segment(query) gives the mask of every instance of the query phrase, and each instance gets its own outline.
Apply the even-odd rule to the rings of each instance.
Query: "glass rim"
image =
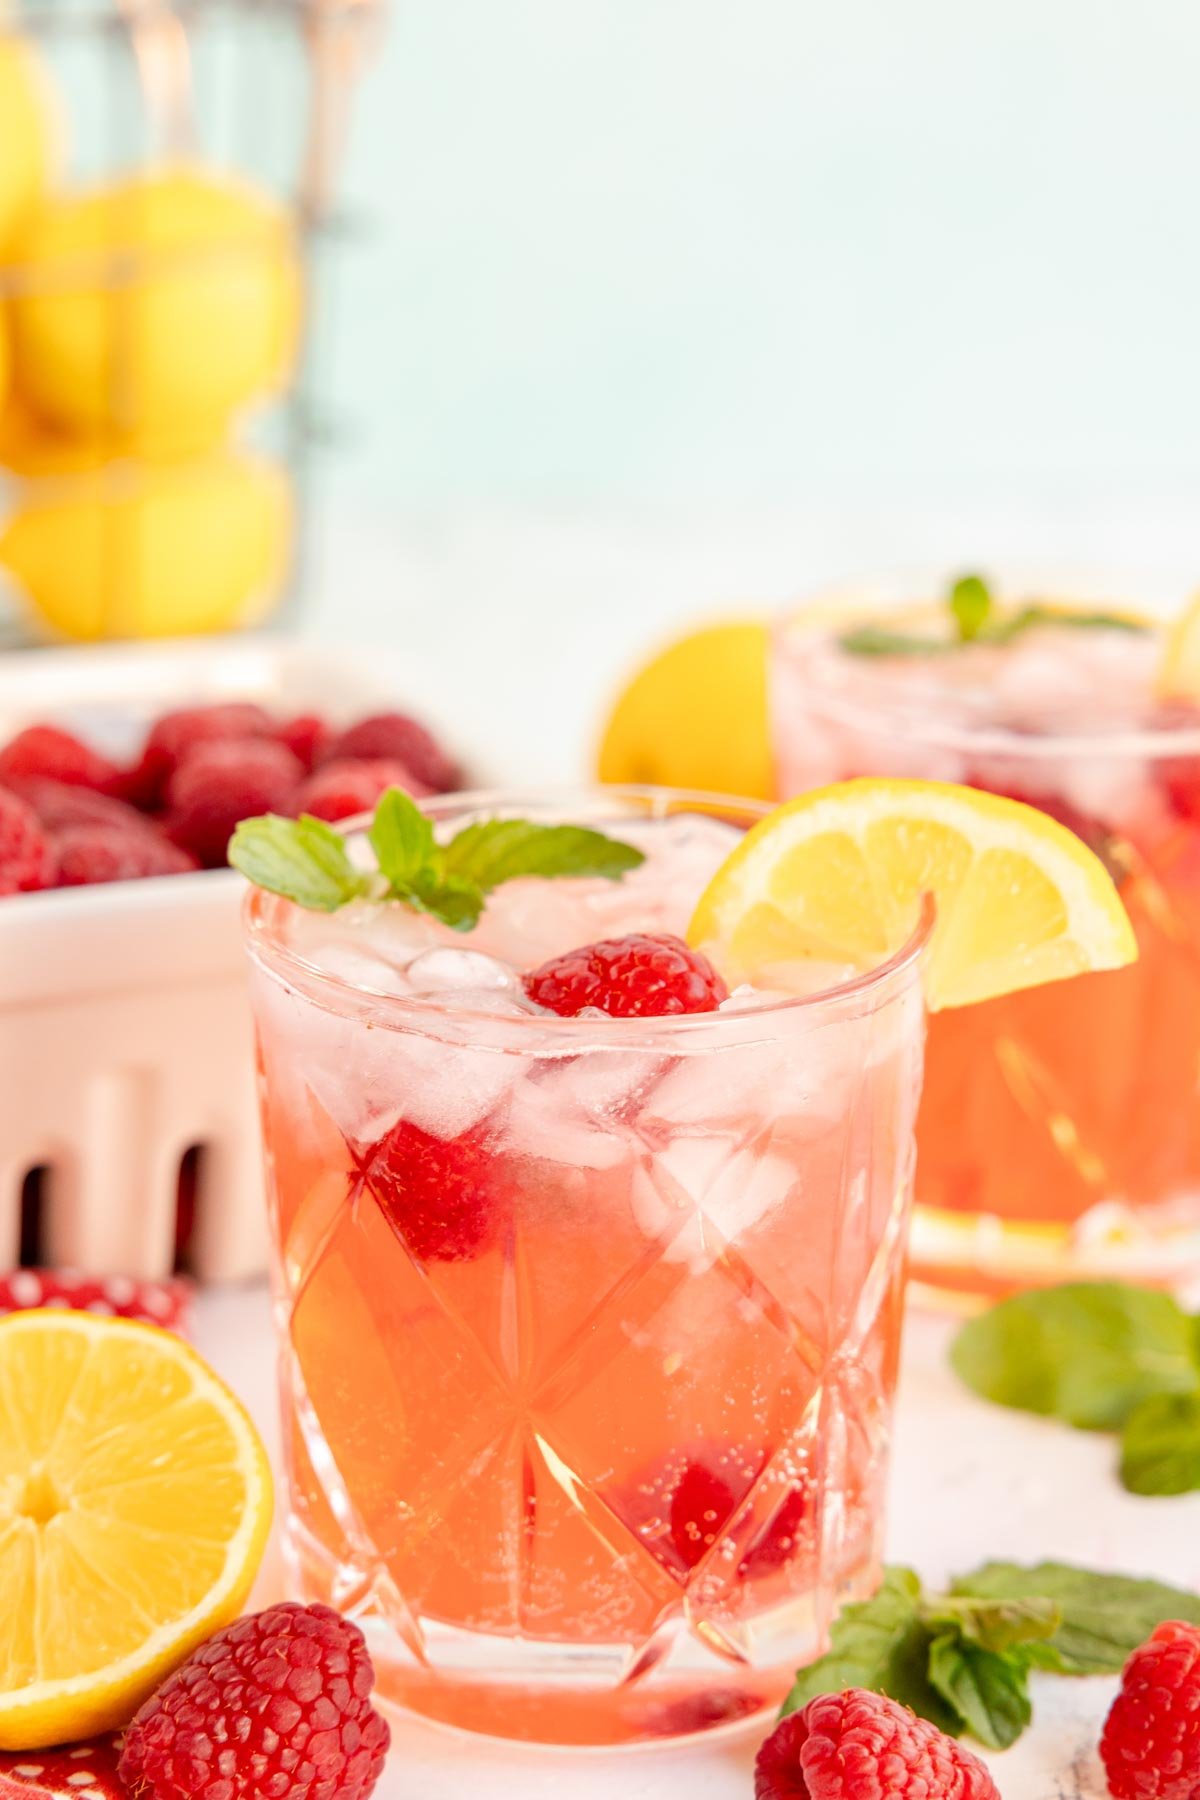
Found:
[[[1054,734],[1025,731],[997,724],[942,723],[922,704],[894,708],[877,692],[864,699],[845,696],[810,678],[808,691],[817,710],[832,722],[860,730],[866,722],[902,729],[910,742],[941,749],[1036,763],[1061,757],[1106,755],[1128,760],[1150,760],[1200,754],[1200,721],[1104,730],[1098,725]],[[844,603],[848,619],[856,614],[856,602],[877,600],[881,614],[909,603],[934,602],[947,583],[947,571],[908,567],[886,569],[830,582],[812,590],[777,615],[772,631],[771,657],[792,660],[803,643],[829,642],[836,632],[831,617],[813,618],[805,631],[805,612],[834,603]],[[1123,596],[1133,610],[1138,610],[1128,595],[1143,590],[1142,612],[1152,631],[1162,632],[1174,615],[1145,610],[1145,599],[1164,594],[1162,579],[1118,570],[1119,580],[1067,565],[999,564],[997,586],[1052,587],[1061,590],[1054,597],[1080,606],[1120,604]]]
[[[806,1009],[828,1012],[894,984],[916,966],[928,945],[937,915],[932,896],[922,896],[916,922],[902,945],[875,966],[812,993],[791,995],[739,1010],[604,1020],[559,1017],[551,1013],[503,1015],[483,1009],[450,1006],[439,995],[410,995],[374,988],[330,972],[286,942],[273,919],[297,904],[249,883],[240,909],[247,954],[270,974],[290,969],[302,978],[306,988],[328,996],[370,1001],[414,1024],[444,1019],[456,1026],[477,1024],[496,1034],[520,1036],[532,1031],[564,1040],[585,1038],[590,1049],[628,1044],[661,1034],[673,1037],[702,1033],[744,1036],[755,1022]],[[429,797],[420,803],[431,818],[525,803],[561,811],[574,799],[594,808],[598,801],[641,802],[652,817],[656,803],[664,806],[662,817],[697,806],[712,814],[740,813],[762,820],[774,809],[772,803],[741,796],[644,784],[579,784],[560,787],[512,786],[470,789]],[[372,815],[364,813],[336,823],[334,828],[348,838],[362,831]]]

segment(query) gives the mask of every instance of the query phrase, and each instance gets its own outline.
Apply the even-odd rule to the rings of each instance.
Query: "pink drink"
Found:
[[[1200,708],[1157,695],[1163,632],[1045,622],[1005,643],[955,644],[948,609],[930,601],[940,582],[905,593],[854,593],[841,620],[787,622],[777,635],[772,695],[778,775],[784,796],[852,776],[908,776],[963,783],[1028,801],[1071,829],[1102,857],[1118,885],[1140,946],[1136,964],[942,1013],[931,1021],[920,1119],[914,1272],[943,1287],[992,1292],[1039,1282],[1111,1277],[1171,1284],[1200,1273],[1200,760]],[[857,612],[883,626],[941,636],[943,646],[925,654],[861,654],[842,641]],[[1084,613],[1129,606],[1094,591],[1072,602]],[[927,602],[910,627],[895,603]]]
[[[321,917],[256,892],[248,909],[270,1180],[290,1497],[287,1543],[294,1590],[348,1610],[365,1626],[388,1698],[468,1730],[556,1743],[609,1743],[705,1731],[776,1705],[796,1664],[820,1650],[833,1611],[877,1581],[923,1028],[918,940],[868,978],[797,968],[812,991],[735,992],[719,1011],[678,1018],[553,1017],[525,1001],[518,975],[558,952],[634,930],[682,933],[703,887],[755,812],[723,801],[718,819],[682,796],[605,793],[562,804],[438,802],[433,816],[461,825],[473,810],[593,824],[644,849],[646,863],[619,882],[517,880],[495,892],[476,931],[463,937],[394,903]]]

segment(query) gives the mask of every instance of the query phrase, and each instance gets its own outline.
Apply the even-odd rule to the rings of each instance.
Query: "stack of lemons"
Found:
[[[290,535],[290,496],[283,470],[237,445],[236,430],[245,409],[284,386],[295,359],[301,308],[300,274],[289,218],[273,200],[248,185],[197,167],[167,167],[77,193],[52,191],[56,125],[44,72],[23,40],[0,34],[0,287],[9,296],[0,323],[0,463],[18,477],[18,501],[0,529],[0,564],[49,629],[74,638],[162,635],[214,630],[244,623],[279,588]]]

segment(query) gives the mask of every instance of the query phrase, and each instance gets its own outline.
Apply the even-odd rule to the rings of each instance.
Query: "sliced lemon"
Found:
[[[271,1478],[263,1445],[246,1413],[198,1355],[171,1334],[150,1326],[65,1311],[29,1311],[0,1321],[0,1750],[25,1750],[77,1739],[125,1724],[142,1700],[197,1644],[240,1613],[261,1559],[273,1511]]]
[[[938,908],[924,976],[930,1009],[962,1005],[1092,970],[1116,968],[1136,958],[1135,938],[1117,890],[1101,862],[1074,834],[1035,808],[973,789],[917,780],[864,778],[813,791],[780,807],[753,828],[716,874],[700,900],[687,934],[692,944],[716,944],[738,977],[752,979],[757,969],[792,958],[810,958],[870,968],[904,945],[916,926],[922,895],[932,895]]]
[[[1166,633],[1158,681],[1159,692],[1164,696],[1200,700],[1200,596],[1197,596],[1186,610],[1175,620]]]

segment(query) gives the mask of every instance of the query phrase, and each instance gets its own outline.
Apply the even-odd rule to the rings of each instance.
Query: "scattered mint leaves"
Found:
[[[987,581],[979,574],[971,573],[956,578],[945,597],[954,636],[938,637],[890,630],[884,625],[870,622],[849,630],[838,638],[839,647],[850,654],[865,657],[942,655],[971,642],[1004,646],[1036,627],[1049,624],[1084,630],[1104,629],[1140,633],[1149,628],[1130,614],[1100,610],[1087,611],[1035,601],[1005,611],[999,606]]]
[[[901,1566],[886,1568],[880,1588],[870,1600],[845,1605],[831,1628],[829,1653],[799,1671],[782,1710],[786,1714],[800,1709],[816,1696],[855,1687],[884,1693],[948,1731],[957,1732],[960,1716],[944,1699],[929,1679],[929,1652],[932,1634],[923,1610],[921,1582],[914,1572]]]
[[[1133,1650],[1165,1619],[1178,1619],[1200,1624],[1200,1595],[1151,1580],[1091,1571],[1067,1564],[1046,1562],[1030,1567],[1004,1562],[991,1562],[952,1583],[952,1594],[1007,1601],[1037,1599],[1057,1606],[1060,1620],[1045,1645],[1053,1655],[1046,1664],[1070,1675],[1118,1673]]]
[[[1200,1488],[1200,1393],[1157,1393],[1144,1400],[1129,1414],[1122,1433],[1120,1472],[1123,1484],[1132,1492],[1147,1496],[1179,1495]]]
[[[968,1321],[957,1334],[951,1352],[952,1367],[975,1392],[996,1403],[1060,1419],[1082,1429],[1118,1430],[1139,1403],[1155,1393],[1190,1393],[1200,1385],[1192,1322],[1168,1294],[1114,1282],[1069,1284],[1021,1293]]]
[[[325,822],[306,814],[295,820],[270,814],[238,824],[229,846],[229,861],[256,885],[286,895],[308,910],[333,912],[365,891],[364,876],[352,866],[345,839]]]
[[[270,815],[241,822],[231,841],[228,861],[257,885],[309,909],[330,912],[358,897],[396,900],[435,917],[454,930],[469,931],[479,919],[488,893],[504,882],[520,877],[589,876],[615,880],[644,861],[642,851],[598,831],[574,825],[542,825],[522,819],[484,820],[465,827],[446,844],[437,843],[431,821],[402,789],[392,787],[380,798],[367,837],[377,861],[377,871],[360,871],[352,865],[345,839],[329,825],[306,814],[296,820]]]
[[[953,1735],[969,1733],[990,1749],[1005,1749],[1021,1735],[1033,1716],[1028,1679],[1034,1669],[1069,1675],[1119,1672],[1131,1652],[1166,1618],[1200,1621],[1200,1596],[1155,1582],[1051,1563],[1028,1567],[996,1561],[954,1581],[946,1593],[926,1593],[911,1569],[889,1567],[874,1598],[845,1607],[834,1622],[828,1654],[799,1671],[782,1712],[796,1711],[817,1695],[856,1686],[887,1694]]]
[[[968,574],[959,578],[952,584],[948,598],[948,605],[961,642],[969,642],[980,636],[994,609],[994,600],[990,589],[983,578],[975,574]]]

